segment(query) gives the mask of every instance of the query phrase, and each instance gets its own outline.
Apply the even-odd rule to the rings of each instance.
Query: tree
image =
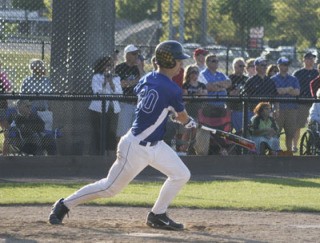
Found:
[[[30,11],[37,11],[45,8],[45,4],[44,4],[43,0],[13,0],[12,3],[12,7],[20,9],[25,10],[25,25],[22,25],[22,32],[25,32],[28,36],[29,32],[29,28],[28,13]]]
[[[320,31],[319,21],[320,15],[320,6],[318,0],[310,0],[306,1],[302,0],[284,0],[280,2],[274,0],[274,5],[276,21],[275,21],[272,30],[274,35],[269,37],[280,40],[290,40],[294,41],[301,50],[308,47],[320,47],[320,43],[318,43],[318,38]]]
[[[117,17],[129,20],[135,23],[139,22],[146,19],[152,19],[157,18],[157,1],[159,0],[134,0],[136,1],[128,0],[116,0],[116,13]]]
[[[13,0],[12,2],[12,6],[15,8],[22,9],[28,11],[37,11],[45,8],[44,1],[42,0]]]
[[[236,27],[236,35],[240,36],[243,48],[244,47],[248,37],[250,28],[255,27],[265,26],[271,24],[274,18],[271,13],[273,12],[273,6],[271,1],[261,0],[243,0],[239,1],[230,0],[221,1],[220,9],[220,13],[230,15],[233,22]]]

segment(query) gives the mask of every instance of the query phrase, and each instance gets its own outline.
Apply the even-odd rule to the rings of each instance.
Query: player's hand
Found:
[[[189,115],[189,119],[187,123],[185,124],[184,125],[184,126],[186,129],[197,128],[197,124],[195,120],[191,117]]]

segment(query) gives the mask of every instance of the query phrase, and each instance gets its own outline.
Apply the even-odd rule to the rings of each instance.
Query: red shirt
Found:
[[[173,81],[178,84],[179,87],[182,88],[183,78],[184,72],[184,68],[181,68],[179,74],[178,74],[172,78]]]

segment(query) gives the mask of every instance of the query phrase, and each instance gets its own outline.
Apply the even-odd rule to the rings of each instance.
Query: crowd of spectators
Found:
[[[303,104],[284,102],[263,103],[257,102],[250,102],[248,112],[249,124],[243,124],[243,103],[236,101],[222,101],[196,102],[196,97],[202,96],[225,97],[315,97],[319,98],[320,78],[319,72],[320,66],[315,70],[316,56],[310,52],[305,53],[303,57],[303,67],[290,74],[289,69],[291,62],[285,57],[279,58],[276,63],[270,63],[263,57],[250,58],[246,60],[241,57],[234,58],[232,64],[232,73],[228,76],[219,69],[219,60],[215,54],[203,48],[197,48],[193,53],[194,63],[181,69],[179,74],[173,78],[185,96],[193,96],[195,100],[186,102],[186,110],[196,119],[200,116],[208,116],[213,119],[218,113],[230,114],[232,131],[243,136],[257,137],[257,134],[264,135],[254,130],[272,124],[272,128],[275,132],[271,134],[278,137],[284,129],[286,151],[297,152],[300,133],[300,129],[306,126],[307,120],[317,121],[315,113],[319,111],[318,103],[312,104]],[[112,55],[99,58],[94,64],[91,86],[93,94],[117,94],[127,96],[133,96],[133,89],[139,80],[145,73],[145,60],[137,46],[130,44],[124,48],[124,62],[118,63],[118,49]],[[134,119],[136,104],[130,101],[125,102],[107,101],[105,110],[107,119],[106,132],[106,150],[116,150],[118,140],[131,126]],[[52,93],[53,89],[50,79],[46,75],[45,63],[38,59],[32,59],[29,64],[30,76],[26,77],[22,82],[20,90],[22,94]],[[190,133],[168,121],[168,131],[175,134],[169,136],[167,143],[171,143],[172,138],[182,142],[174,145],[178,152],[193,154],[202,154],[193,147],[196,138],[201,139],[196,128]],[[97,154],[100,150],[101,132],[101,101],[94,100],[89,104],[93,131],[92,151]],[[32,100],[31,105],[31,111],[44,121],[46,130],[52,129],[52,121],[53,117],[48,100]],[[6,99],[0,101],[0,125],[4,134],[3,155],[8,155],[8,131],[11,123],[6,116],[8,107]],[[11,92],[11,85],[6,73],[1,69],[0,76],[1,93]],[[261,141],[264,140],[260,137],[257,141],[257,153],[261,153]],[[151,61],[153,71],[157,70],[157,60],[153,57]],[[273,151],[280,150],[278,146],[267,144]],[[201,147],[210,147],[210,137]],[[249,134],[243,134],[243,129],[246,125],[249,129]],[[211,153],[208,148],[205,153]]]

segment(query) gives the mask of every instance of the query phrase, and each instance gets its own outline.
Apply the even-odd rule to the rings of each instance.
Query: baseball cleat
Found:
[[[146,224],[151,227],[153,228],[169,230],[183,230],[184,228],[183,224],[177,223],[170,219],[166,214],[167,213],[159,214],[154,214],[153,212],[149,212],[147,217],[147,221]]]
[[[62,221],[66,214],[68,214],[69,210],[64,204],[62,201],[63,201],[63,197],[62,199],[58,200],[53,206],[49,216],[49,223],[52,224],[62,224]]]

